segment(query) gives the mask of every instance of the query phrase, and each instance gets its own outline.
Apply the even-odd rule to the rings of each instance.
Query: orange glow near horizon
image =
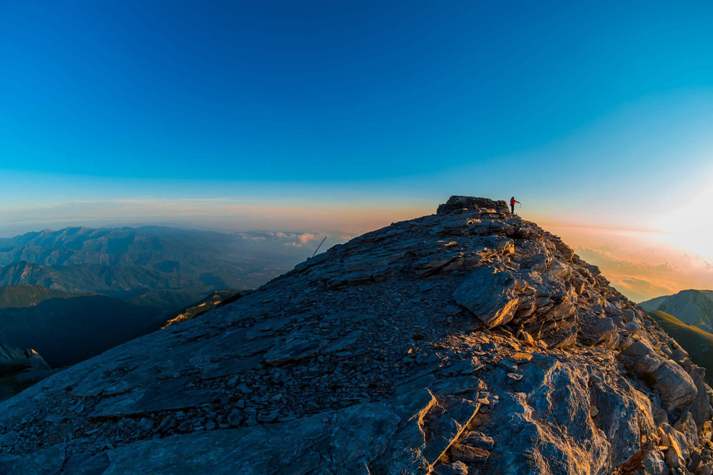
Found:
[[[558,235],[573,248],[582,258],[598,267],[614,286],[628,297],[637,302],[687,289],[713,289],[713,266],[704,257],[666,243],[658,232],[598,227],[587,227],[550,223],[543,227]]]
[[[422,203],[386,206],[375,203],[349,203],[279,202],[261,203],[224,200],[119,200],[112,202],[82,202],[28,209],[6,208],[0,211],[4,235],[34,230],[79,225],[99,227],[103,226],[157,224],[234,231],[260,230],[281,231],[296,231],[329,234],[339,241],[400,221],[434,213],[436,208]],[[685,241],[693,239],[684,232],[674,233],[601,224],[580,224],[557,219],[549,215],[526,213],[525,218],[562,237],[582,258],[599,267],[616,288],[633,300],[639,301],[689,288],[713,289],[713,269],[708,256],[695,253],[696,247]],[[675,211],[688,217],[682,222],[702,223],[701,219],[693,219],[698,210],[695,206],[686,216],[685,211]],[[711,233],[703,233],[696,236],[700,248],[705,249],[704,242]],[[670,222],[674,230],[681,219],[673,217]]]

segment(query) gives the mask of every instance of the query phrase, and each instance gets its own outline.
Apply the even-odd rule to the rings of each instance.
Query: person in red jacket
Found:
[[[510,199],[511,214],[515,214],[515,206],[516,204],[520,204],[520,202],[516,200],[514,196]]]

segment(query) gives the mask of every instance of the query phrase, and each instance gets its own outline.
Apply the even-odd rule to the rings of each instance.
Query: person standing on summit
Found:
[[[520,202],[516,200],[514,196],[510,199],[511,214],[515,214],[515,205],[517,204],[521,204]]]

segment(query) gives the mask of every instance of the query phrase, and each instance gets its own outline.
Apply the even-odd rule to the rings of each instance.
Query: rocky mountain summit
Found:
[[[704,371],[638,307],[614,290],[596,268],[583,261],[557,237],[508,212],[505,202],[454,196],[434,214],[373,231],[299,264],[295,269],[234,302],[130,342],[52,376],[0,405],[0,472],[56,474],[180,473],[247,474],[283,473],[586,474],[713,474],[711,389],[704,383]]]

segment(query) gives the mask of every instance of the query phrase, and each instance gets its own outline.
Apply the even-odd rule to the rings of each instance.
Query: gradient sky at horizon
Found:
[[[68,223],[185,222],[200,218],[208,226],[230,218],[243,227],[294,228],[355,232],[428,211],[451,194],[471,194],[503,198],[519,196],[525,216],[558,226],[612,228],[647,234],[646,241],[713,260],[713,249],[707,239],[713,228],[704,218],[713,201],[713,9],[711,2],[297,2],[22,1],[0,0],[0,234]]]

